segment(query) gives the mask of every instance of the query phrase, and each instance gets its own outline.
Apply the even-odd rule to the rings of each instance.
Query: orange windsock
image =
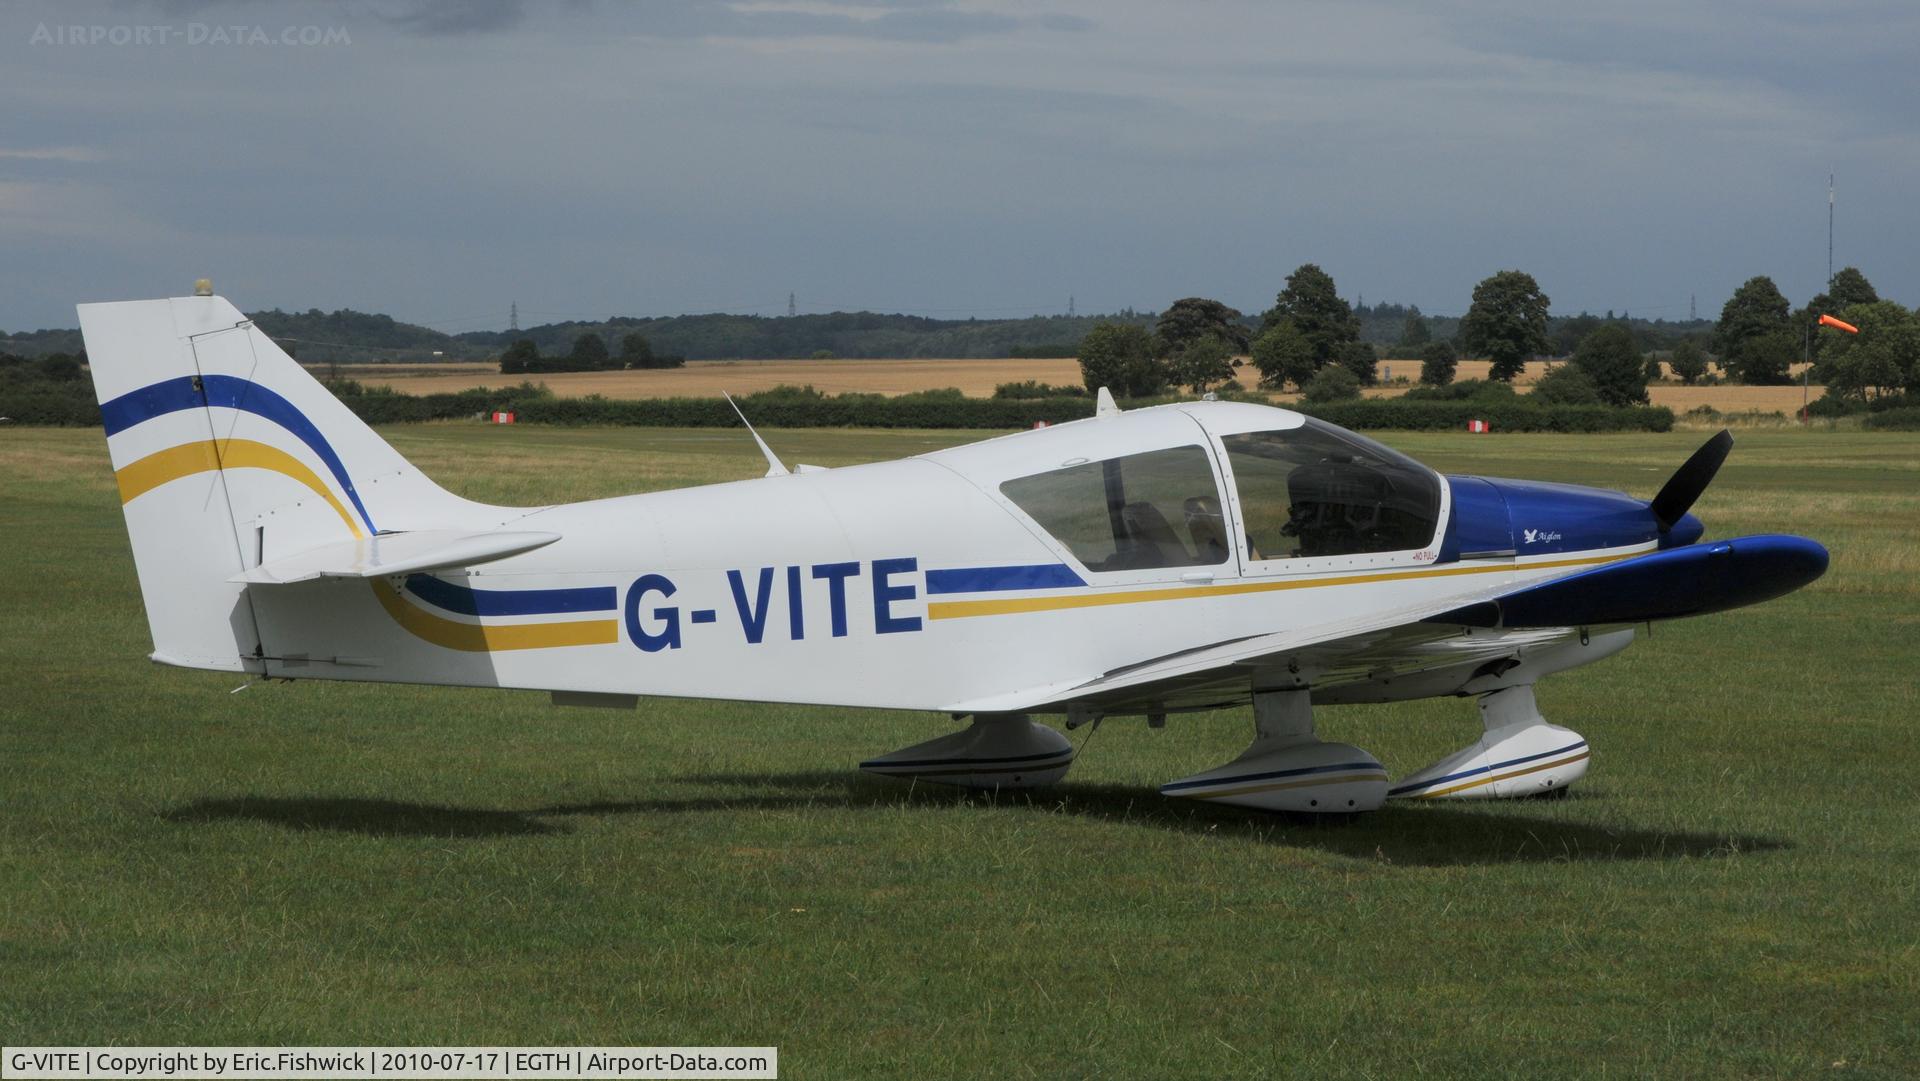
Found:
[[[1822,314],[1818,320],[1818,325],[1833,327],[1848,333],[1857,334],[1859,329],[1851,324],[1847,323],[1828,314]]]

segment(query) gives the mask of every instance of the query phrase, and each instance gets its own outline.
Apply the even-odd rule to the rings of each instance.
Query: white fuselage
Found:
[[[1205,646],[1425,605],[1648,550],[1651,543],[1613,549],[1436,562],[1452,501],[1443,494],[1435,537],[1421,549],[1335,557],[1258,561],[1240,529],[1232,557],[1217,565],[1102,572],[1088,568],[1000,492],[1000,483],[1059,465],[1161,447],[1200,446],[1215,464],[1230,520],[1241,513],[1218,441],[1225,434],[1301,423],[1297,415],[1257,406],[1199,403],[1077,422],[901,460],[554,507],[500,519],[501,528],[554,532],[565,539],[533,552],[440,577],[443,586],[491,597],[571,599],[567,612],[458,611],[383,583],[333,579],[253,590],[268,675],[410,681],[557,690],[964,711],[1022,692],[1070,688],[1115,670]],[[475,625],[493,634],[472,640]]]

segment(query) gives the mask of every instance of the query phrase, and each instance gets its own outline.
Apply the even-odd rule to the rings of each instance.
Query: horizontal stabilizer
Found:
[[[287,584],[324,577],[370,578],[478,565],[531,551],[561,539],[560,533],[519,531],[466,532],[453,530],[422,530],[384,534],[333,543],[260,565],[228,580],[236,583]]]
[[[1427,622],[1483,627],[1523,628],[1636,623],[1712,613],[1764,601],[1786,594],[1820,577],[1828,565],[1828,551],[1814,540],[1788,535],[1757,535],[1674,548],[1616,562],[1430,617]]]

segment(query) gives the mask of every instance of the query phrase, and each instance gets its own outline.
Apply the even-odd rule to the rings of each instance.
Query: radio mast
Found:
[[[1827,285],[1830,293],[1834,278],[1833,263],[1834,207],[1834,175],[1830,172],[1829,183],[1829,231],[1827,259]]]

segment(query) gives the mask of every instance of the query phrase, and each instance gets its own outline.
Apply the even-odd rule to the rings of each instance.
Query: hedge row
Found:
[[[982,429],[1030,428],[1039,422],[1059,423],[1093,415],[1094,403],[1084,398],[1008,399],[885,397],[866,395],[847,395],[830,398],[767,398],[742,400],[742,408],[756,426],[779,428],[826,427]],[[731,407],[722,399],[673,398],[640,400],[551,399],[521,402],[516,408],[516,420],[542,424],[671,427],[729,427],[739,423]]]
[[[94,401],[90,386],[84,383],[75,384],[72,390],[65,384],[32,383],[18,386],[0,386],[0,416],[15,424],[44,426],[99,427],[102,423],[100,408]]]
[[[989,399],[931,396],[883,397],[863,394],[832,397],[767,394],[742,399],[743,408],[756,425],[779,428],[836,427],[962,429],[1013,429],[1090,417],[1095,404],[1087,398]],[[622,400],[527,397],[519,387],[497,390],[415,396],[400,394],[345,395],[340,400],[369,424],[384,424],[473,418],[498,410],[513,411],[520,422],[572,426],[726,427],[739,423],[725,400],[689,398]],[[1494,432],[1549,432],[1668,431],[1674,414],[1664,407],[1544,406],[1524,401],[1425,401],[1371,399],[1294,407],[1342,427],[1369,430],[1463,430],[1470,419],[1486,419]],[[21,425],[99,426],[101,416],[86,387],[39,383],[0,388],[0,414]],[[1902,428],[1920,408],[1878,414],[1868,419],[1868,427]]]
[[[1862,422],[1864,428],[1878,430],[1907,431],[1920,431],[1920,407],[1904,407],[1872,413]]]
[[[777,428],[836,427],[963,429],[1029,428],[1039,422],[1060,423],[1093,415],[1093,403],[1085,398],[997,399],[872,396],[804,397],[769,395],[742,399],[743,408],[756,425]],[[1663,407],[1548,406],[1519,401],[1440,402],[1389,400],[1365,400],[1295,407],[1342,427],[1378,430],[1464,430],[1471,419],[1485,419],[1496,432],[1552,432],[1671,431],[1674,413]],[[494,409],[511,409],[521,422],[573,426],[719,427],[738,424],[732,409],[724,400],[684,398],[635,400],[553,399],[504,400],[477,409],[470,395],[441,395],[415,399],[393,396],[344,399],[372,423],[464,417]]]

